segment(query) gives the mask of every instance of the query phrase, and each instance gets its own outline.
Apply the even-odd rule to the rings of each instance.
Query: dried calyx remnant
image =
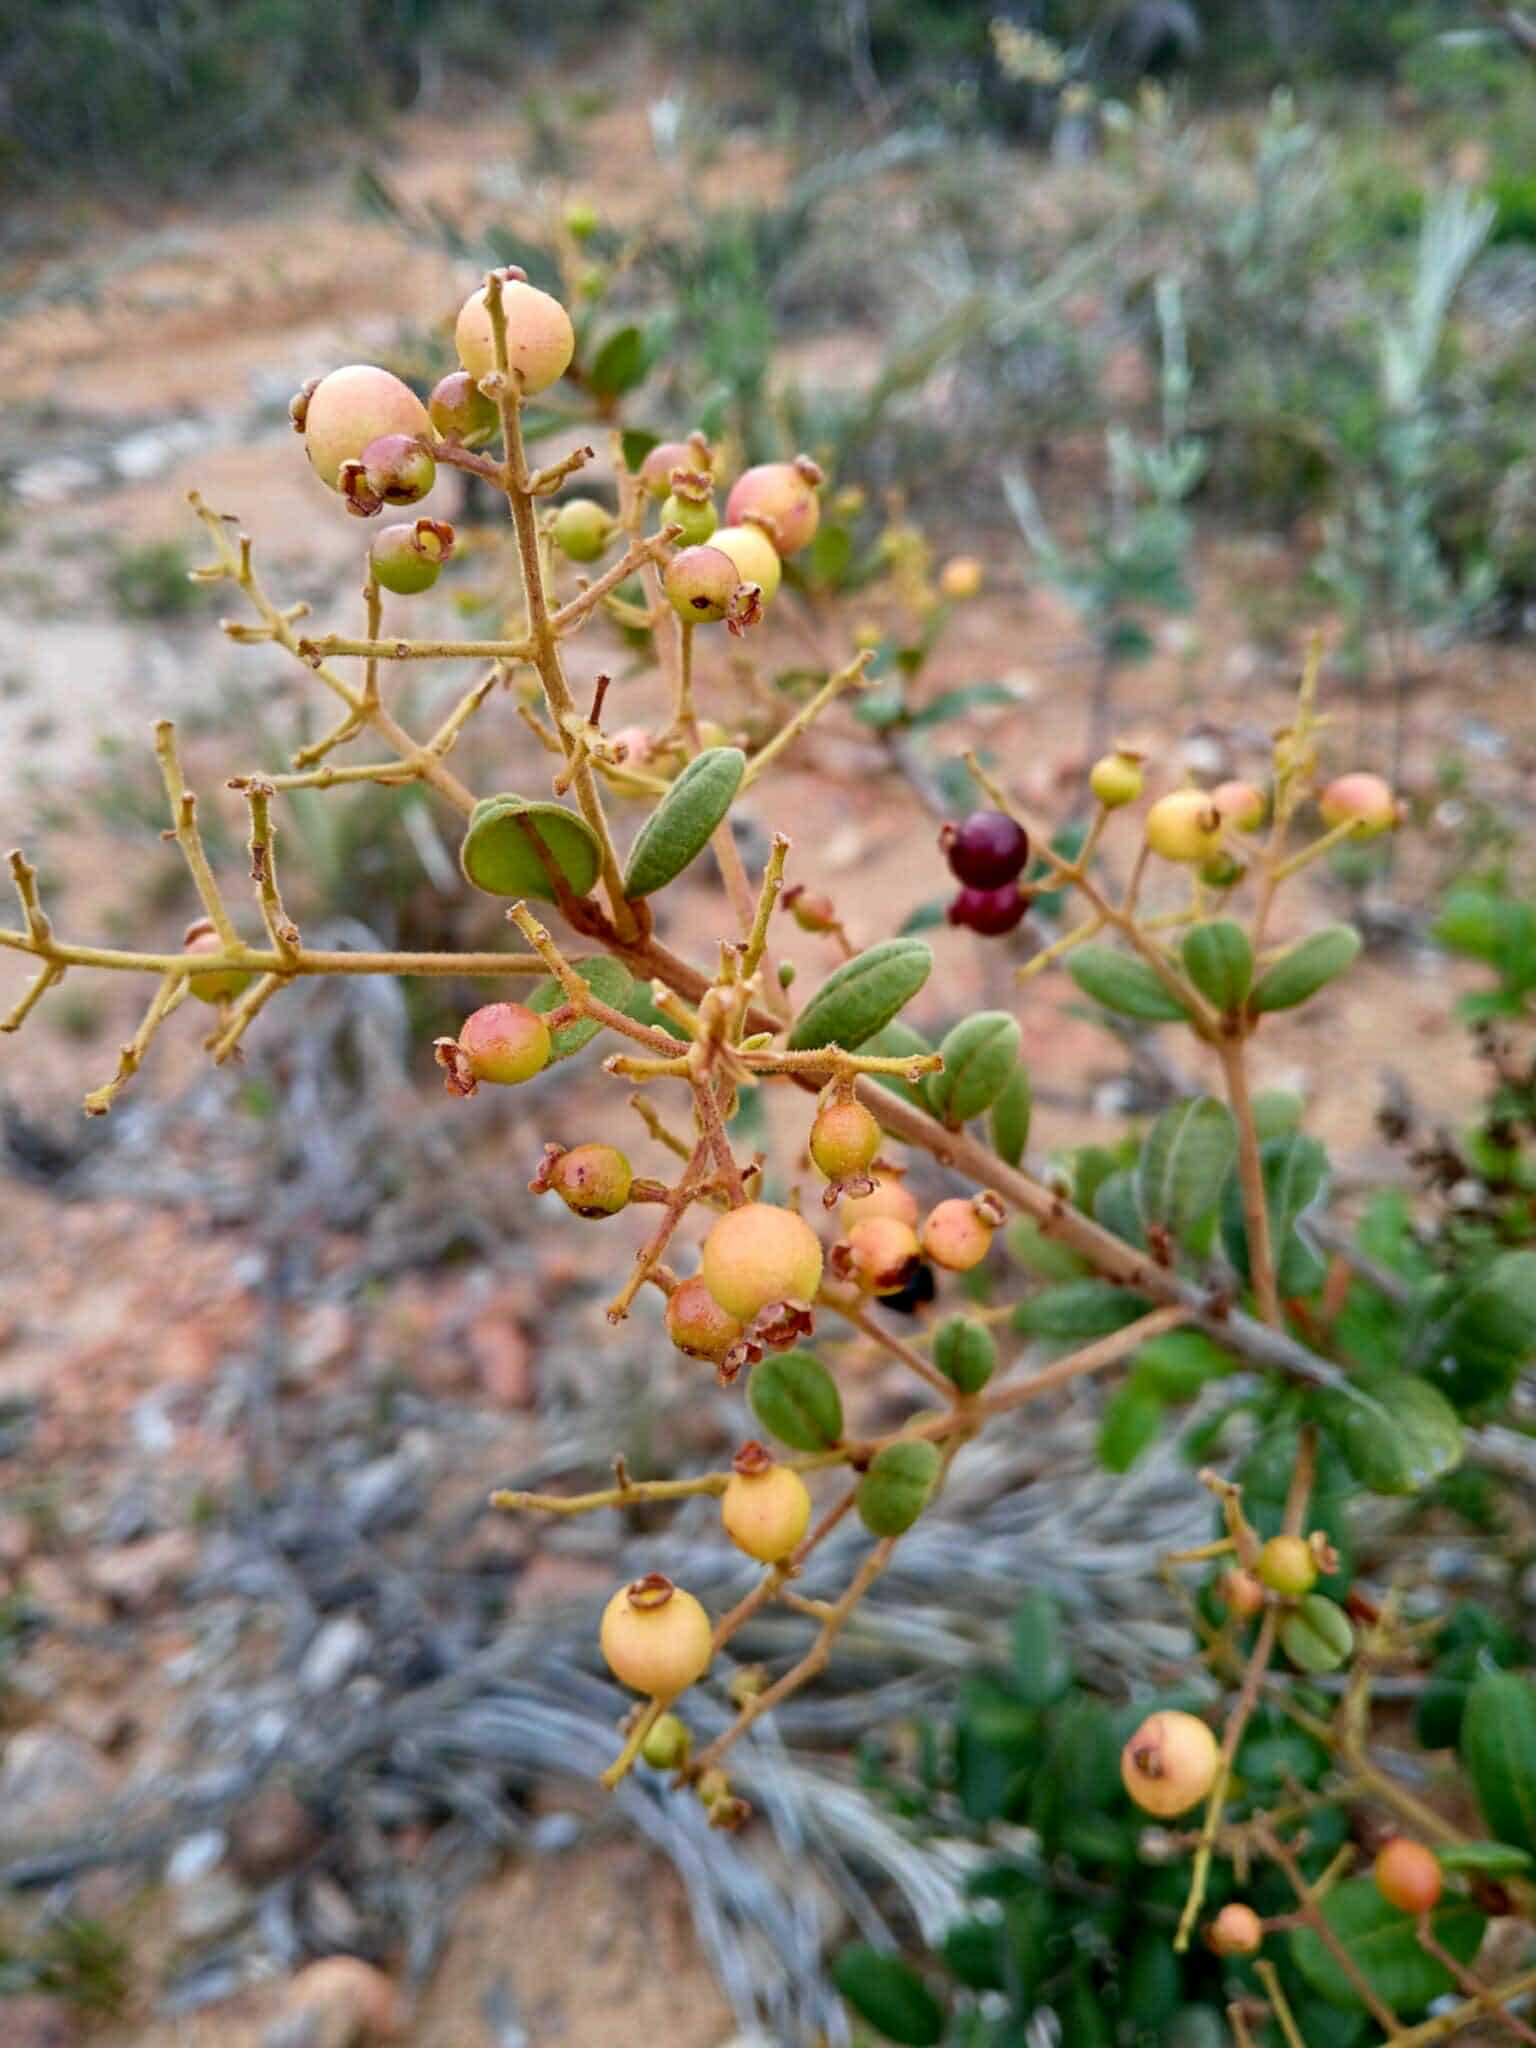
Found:
[[[520,584],[505,638],[463,641],[383,631],[383,593],[413,599],[455,562],[453,528],[425,514],[379,528],[367,552],[360,633],[309,635],[303,606],[271,597],[239,529],[194,498],[212,553],[197,580],[234,587],[255,617],[224,624],[234,640],[282,648],[339,704],[338,722],[283,774],[234,778],[247,807],[257,939],[244,935],[206,855],[172,726],[156,730],[171,825],[204,909],[178,949],[137,952],[68,941],[56,934],[27,859],[10,856],[22,920],[0,943],[35,960],[35,979],[3,1026],[13,1032],[64,975],[89,968],[150,975],[154,992],[118,1066],[85,1107],[105,1113],[188,996],[212,1006],[211,1055],[228,1061],[264,1008],[299,978],[331,973],[482,976],[521,990],[478,1008],[434,1050],[462,1116],[483,1087],[525,1086],[605,1033],[628,1043],[602,1060],[674,1164],[669,1180],[642,1176],[611,1142],[550,1142],[530,1184],[594,1224],[648,1206],[656,1222],[608,1308],[619,1321],[646,1287],[664,1296],[668,1336],[729,1384],[743,1374],[754,1427],[726,1470],[636,1481],[619,1461],[612,1485],[584,1495],[502,1494],[498,1508],[558,1516],[703,1495],[719,1500],[723,1534],[763,1571],[720,1618],[656,1572],[616,1591],[602,1619],[601,1652],[639,1699],[606,1780],[644,1762],[673,1773],[723,1827],[747,1817],[723,1764],[743,1732],[822,1667],[853,1610],[972,1439],[1015,1409],[1182,1330],[1310,1402],[1339,1395],[1339,1367],[1296,1335],[1281,1306],[1293,1217],[1278,1213],[1248,1077],[1248,1044],[1269,1014],[1311,999],[1353,959],[1359,940],[1340,926],[1278,948],[1269,936],[1279,891],[1334,846],[1397,826],[1397,799],[1374,773],[1320,774],[1315,658],[1259,785],[1166,789],[1141,813],[1149,765],[1127,745],[1094,762],[1086,782],[1092,820],[1071,854],[1057,850],[973,758],[984,806],[944,827],[936,853],[954,877],[949,919],[991,942],[1019,930],[1041,890],[1081,900],[1082,918],[1019,967],[1022,984],[1060,962],[1104,1010],[1188,1031],[1221,1075],[1225,1100],[1199,1098],[1138,1184],[1136,1228],[1118,1228],[1026,1170],[1030,1089],[1011,1012],[964,1016],[935,1048],[901,1018],[934,964],[925,941],[905,935],[855,951],[834,900],[813,875],[784,888],[790,841],[776,835],[761,876],[746,874],[728,813],[867,672],[873,651],[854,653],[748,752],[699,712],[698,637],[722,625],[748,642],[787,595],[820,521],[824,480],[808,457],[761,464],[735,478],[718,521],[719,455],[702,436],[637,447],[612,423],[614,500],[558,495],[592,457],[585,445],[543,469],[529,466],[523,408],[572,366],[578,338],[563,306],[513,268],[490,274],[458,314],[460,367],[423,401],[387,369],[353,364],[320,377],[294,400],[293,421],[315,474],[346,516],[420,504],[444,467],[474,472],[506,496]],[[1337,1556],[1308,1518],[1317,1434],[1306,1424],[1280,1530],[1261,1539],[1236,1488],[1210,1473],[1226,1532],[1198,1555],[1216,1563],[1227,1622],[1212,1668],[1238,1683],[1221,1736],[1189,1712],[1155,1713],[1125,1745],[1124,1783],[1145,1811],[1172,1820],[1205,1803],[1180,1941],[1197,1920],[1239,1738],[1280,1651],[1303,1673],[1342,1669],[1358,1652],[1353,1619],[1325,1593]],[[308,947],[282,902],[275,815],[291,791],[418,783],[462,823],[465,884],[505,898],[523,950],[479,954],[329,953]],[[1013,1307],[954,1314],[909,1340],[878,1320],[877,1308],[981,1267],[1009,1216],[1124,1308],[1048,1365],[997,1370]],[[564,663],[569,639],[604,618],[645,640],[670,683],[671,717],[659,731],[604,729],[605,681],[584,713]],[[772,1682],[737,1690],[734,1720],[698,1752],[679,1704],[746,1620],[772,1602],[805,1617],[810,1647]],[[849,1430],[837,1378],[805,1343],[830,1316],[907,1372],[917,1404],[903,1423],[870,1437]],[[550,792],[472,792],[455,773],[453,753],[473,720],[508,716],[508,688],[530,681],[540,701],[517,706],[551,759]],[[683,958],[657,938],[650,905],[709,848],[724,885],[722,943],[709,968]],[[1212,1288],[1183,1244],[1206,1151],[1231,1175],[1229,1234],[1242,1288]],[[431,733],[407,730],[380,689],[381,671],[424,659],[472,662],[475,677]],[[762,1157],[741,1155],[731,1119],[747,1091],[774,1090],[804,1147],[801,1184],[771,1194]],[[842,957],[798,1007],[769,947],[780,904]],[[862,1561],[837,1597],[813,1601],[795,1590],[807,1558],[850,1516],[870,1533]],[[1424,1910],[1438,1893],[1418,1843],[1405,1836],[1377,1865],[1382,1897]],[[1252,1955],[1266,1927],[1242,1902],[1226,1905],[1208,1932],[1219,1953]],[[896,1147],[929,1154],[963,1185],[923,1211]],[[680,1276],[667,1261],[693,1211],[705,1219],[698,1270]],[[652,804],[626,858],[609,822],[614,799]],[[981,585],[978,565],[950,563],[932,603],[963,602]],[[1110,833],[1130,837],[1129,882],[1112,892],[1098,857]],[[552,904],[575,943],[557,943],[529,903]],[[1180,883],[1172,907],[1145,908],[1156,875]],[[1429,1471],[1455,1461],[1445,1439],[1424,1454]],[[675,1125],[652,1100],[671,1093],[684,1112]]]

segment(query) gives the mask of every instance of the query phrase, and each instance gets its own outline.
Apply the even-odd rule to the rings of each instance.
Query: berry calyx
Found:
[[[995,810],[982,810],[971,813],[957,825],[947,823],[941,830],[939,844],[956,879],[967,888],[988,892],[1015,881],[1026,865],[1029,855],[1029,838],[1023,827],[1005,813]]]
[[[969,929],[983,936],[1001,936],[1014,929],[1022,920],[1028,908],[1028,899],[1013,882],[1002,887],[988,890],[968,887],[960,890],[947,906],[946,917],[950,924]]]
[[[521,273],[502,270],[501,303],[505,318],[508,367],[526,396],[540,393],[564,374],[574,354],[575,338],[569,315],[557,299],[526,282]],[[491,320],[484,285],[463,304],[455,325],[455,343],[462,368],[477,381],[491,376],[496,368]]]
[[[628,1159],[614,1147],[599,1143],[588,1143],[560,1152],[549,1158],[534,1186],[541,1192],[546,1188],[556,1193],[572,1213],[585,1219],[602,1219],[616,1214],[628,1204],[634,1176]]]
[[[837,1263],[840,1269],[864,1291],[878,1295],[896,1294],[909,1285],[921,1260],[921,1245],[911,1225],[889,1216],[871,1216],[853,1224],[848,1232]]]
[[[1258,1953],[1263,1941],[1263,1924],[1252,1908],[1240,1902],[1232,1902],[1221,1909],[1211,1924],[1206,1937],[1208,1945],[1217,1956],[1248,1956]]]
[[[1257,1575],[1262,1584],[1283,1597],[1296,1598],[1310,1591],[1316,1583],[1319,1575],[1317,1561],[1310,1544],[1300,1536],[1277,1535],[1263,1544],[1256,1566]]]
[[[474,447],[496,432],[498,418],[495,405],[479,388],[476,380],[461,369],[444,376],[428,396],[428,412],[433,426],[442,437],[466,447]]]
[[[782,560],[769,537],[760,526],[745,524],[718,527],[709,538],[712,546],[728,554],[735,563],[742,581],[758,585],[764,604],[771,602],[779,590],[783,575]]]
[[[804,1219],[791,1210],[758,1201],[732,1210],[715,1223],[704,1242],[701,1259],[701,1278],[719,1307],[746,1324],[767,1307],[784,1302],[812,1304],[820,1284],[823,1264],[822,1246]]]
[[[840,1208],[840,1219],[845,1230],[861,1221],[879,1217],[891,1217],[915,1230],[919,1214],[919,1204],[900,1176],[893,1174],[876,1175],[874,1189],[866,1194],[845,1197]]]
[[[1208,1795],[1219,1768],[1219,1746],[1209,1726],[1195,1716],[1179,1710],[1165,1710],[1153,1714],[1140,1725],[1122,1750],[1121,1769],[1124,1787],[1135,1804],[1158,1818],[1172,1818],[1187,1811]]]
[[[973,1199],[958,1197],[946,1199],[932,1208],[923,1224],[920,1236],[921,1250],[933,1263],[950,1271],[965,1272],[979,1265],[989,1252],[996,1227],[1003,1219],[1002,1205],[996,1196],[986,1195]]]
[[[719,1306],[701,1277],[695,1276],[680,1283],[668,1296],[665,1317],[667,1332],[674,1345],[688,1356],[718,1363],[744,1336],[744,1322]]]
[[[742,581],[731,556],[711,545],[687,546],[669,561],[663,578],[666,595],[679,616],[693,623],[714,623],[727,617],[732,611]]]
[[[566,501],[557,510],[551,528],[554,543],[569,560],[582,564],[597,561],[607,548],[616,524],[605,507],[593,499],[578,497]]]
[[[705,1610],[696,1598],[659,1573],[652,1573],[617,1591],[607,1605],[600,1625],[600,1649],[616,1679],[637,1692],[670,1701],[705,1674],[712,1657],[712,1628]]]
[[[1235,1568],[1224,1573],[1217,1588],[1217,1597],[1229,1613],[1240,1619],[1251,1619],[1261,1611],[1265,1603],[1264,1585],[1251,1573]]]
[[[1222,817],[1208,793],[1193,789],[1180,789],[1167,794],[1152,805],[1146,819],[1146,839],[1153,852],[1170,862],[1197,863],[1210,859],[1219,850]]]
[[[782,558],[790,556],[806,546],[817,532],[820,508],[818,490],[822,475],[817,465],[803,455],[792,462],[769,463],[750,468],[741,475],[731,489],[727,503],[727,524],[738,525],[750,520],[760,523]]]
[[[664,1713],[657,1718],[642,1743],[641,1756],[648,1765],[660,1771],[679,1770],[687,1763],[692,1746],[692,1735],[686,1724],[674,1713]]]
[[[1141,755],[1127,748],[1117,748],[1114,752],[1104,755],[1093,764],[1089,774],[1089,786],[1094,798],[1106,809],[1117,809],[1136,801],[1142,794],[1144,783]]]
[[[376,584],[400,596],[418,594],[434,585],[443,564],[451,557],[455,543],[454,529],[446,523],[423,518],[411,523],[394,524],[378,531],[370,547],[370,569]]]
[[[188,975],[189,992],[198,999],[215,1005],[234,999],[244,992],[254,978],[250,971],[232,967]],[[225,943],[209,920],[198,920],[187,927],[182,947],[189,954],[221,954],[227,950]]]
[[[840,1181],[864,1174],[875,1158],[881,1139],[880,1126],[872,1112],[858,1101],[832,1102],[819,1111],[808,1138],[810,1155],[817,1168],[831,1181]]]
[[[451,1093],[471,1095],[479,1082],[513,1086],[532,1078],[547,1065],[552,1047],[545,1019],[522,1004],[501,1002],[484,1006],[469,1015],[457,1039],[438,1040],[434,1051],[446,1071],[446,1083]]]
[[[301,413],[306,454],[319,479],[332,489],[340,491],[342,466],[361,461],[365,450],[382,438],[400,435],[413,441],[432,432],[428,412],[414,392],[395,375],[375,365],[347,365],[328,374],[295,401],[294,418]]]
[[[1331,828],[1353,822],[1352,837],[1358,840],[1373,838],[1395,827],[1400,821],[1399,808],[1390,786],[1382,777],[1367,771],[1353,771],[1330,782],[1319,797],[1319,807],[1325,824]]]
[[[775,1461],[759,1442],[744,1444],[734,1460],[732,1476],[721,1499],[722,1522],[727,1535],[744,1552],[762,1563],[779,1563],[799,1546],[809,1524],[812,1500],[798,1472]]]
[[[1240,780],[1229,780],[1218,785],[1210,794],[1210,799],[1219,813],[1224,823],[1242,831],[1253,831],[1262,824],[1267,807],[1264,793],[1254,785]]]
[[[1443,1893],[1443,1873],[1437,1858],[1428,1847],[1407,1837],[1393,1837],[1385,1844],[1375,1860],[1372,1872],[1378,1891],[1387,1902],[1405,1913],[1418,1914],[1432,1911]]]
[[[940,594],[949,602],[963,602],[975,598],[981,591],[984,579],[983,564],[973,556],[958,556],[952,558],[943,565],[938,580]]]

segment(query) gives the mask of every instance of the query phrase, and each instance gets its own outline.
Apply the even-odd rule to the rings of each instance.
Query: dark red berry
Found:
[[[945,826],[939,841],[956,879],[971,890],[996,890],[1018,878],[1029,857],[1029,839],[1023,828],[1007,814],[992,809],[972,813],[957,826]]]
[[[1012,882],[1005,887],[990,889],[971,887],[962,888],[951,901],[947,911],[948,922],[966,927],[981,935],[1000,936],[1014,929],[1021,922],[1027,907],[1027,899]]]

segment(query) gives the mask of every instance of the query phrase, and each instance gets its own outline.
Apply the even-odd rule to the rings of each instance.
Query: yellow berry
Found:
[[[984,577],[983,567],[980,561],[971,556],[957,556],[945,563],[939,575],[939,588],[944,598],[954,603],[975,598],[982,588]]]
[[[1089,775],[1090,789],[1096,800],[1107,809],[1120,808],[1137,800],[1142,794],[1144,779],[1139,755],[1128,752],[1119,751],[1103,756],[1094,763]]]
[[[540,393],[564,374],[574,354],[574,332],[566,309],[550,295],[520,279],[504,278],[501,287],[501,301],[506,323],[508,369],[516,375],[525,395]],[[462,368],[478,381],[492,374],[496,367],[491,319],[483,286],[463,304],[456,321],[455,342]]]
[[[755,584],[759,587],[764,604],[771,602],[779,589],[782,578],[782,561],[772,542],[761,527],[753,525],[731,525],[716,529],[709,538],[709,545],[727,554],[734,563],[741,581]]]
[[[809,1138],[810,1155],[817,1167],[829,1180],[836,1181],[864,1173],[875,1157],[881,1140],[880,1126],[870,1110],[857,1101],[831,1102],[820,1111],[814,1121]]]
[[[627,1158],[614,1147],[591,1142],[565,1151],[552,1161],[547,1172],[547,1184],[574,1214],[587,1219],[605,1218],[621,1211],[628,1203],[634,1176]]]
[[[862,1221],[877,1217],[891,1217],[915,1229],[919,1214],[919,1204],[899,1176],[888,1174],[876,1175],[876,1186],[870,1194],[844,1197],[838,1214],[845,1230]]]
[[[1317,1562],[1310,1545],[1300,1536],[1277,1535],[1263,1544],[1257,1564],[1257,1575],[1262,1584],[1282,1596],[1298,1597],[1312,1590],[1319,1576]]]
[[[860,1287],[877,1295],[898,1293],[909,1284],[922,1256],[919,1241],[911,1225],[890,1216],[874,1216],[855,1222],[846,1235],[852,1276]]]
[[[773,1460],[760,1444],[750,1443],[738,1454],[732,1476],[721,1499],[722,1522],[728,1536],[745,1553],[763,1563],[779,1563],[799,1546],[809,1525],[811,1502],[808,1490],[797,1472]]]
[[[217,1004],[238,997],[251,983],[253,976],[250,971],[230,967],[188,975],[189,990],[194,997],[210,1004]],[[184,940],[184,951],[190,954],[222,954],[226,949],[225,943],[209,923],[200,920],[189,927]]]
[[[1220,1748],[1208,1724],[1186,1712],[1165,1709],[1148,1717],[1125,1744],[1121,1760],[1122,1780],[1131,1799],[1144,1810],[1160,1818],[1172,1818],[1189,1810],[1208,1794],[1217,1774]]]
[[[784,1301],[812,1302],[820,1285],[823,1261],[822,1246],[804,1219],[791,1210],[764,1203],[750,1203],[726,1213],[711,1229],[702,1248],[701,1275],[715,1302],[729,1314],[748,1324],[764,1307]]]
[[[635,1691],[668,1700],[678,1696],[703,1675],[711,1662],[713,1630],[700,1601],[657,1572],[616,1591],[605,1610],[600,1627],[600,1649],[615,1678]]]
[[[1222,819],[1208,793],[1192,789],[1180,789],[1161,798],[1151,808],[1146,819],[1146,839],[1152,851],[1171,862],[1196,863],[1209,859],[1219,848]]]

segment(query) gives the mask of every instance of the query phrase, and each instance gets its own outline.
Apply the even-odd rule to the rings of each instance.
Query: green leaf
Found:
[[[1340,1882],[1323,1900],[1320,1909],[1331,1931],[1378,1998],[1402,2018],[1416,2018],[1437,1998],[1457,1988],[1452,1974],[1417,1943],[1414,1918],[1389,1905],[1369,1877]],[[1311,1988],[1330,2003],[1352,2010],[1364,2004],[1349,1977],[1316,1931],[1305,1926],[1291,1934],[1293,1962]],[[1431,1921],[1435,1938],[1460,1965],[1469,1966],[1481,1943],[1487,1920],[1472,1904],[1458,1900],[1438,1910]]]
[[[1002,1949],[1003,1930],[1000,1922],[970,1919],[952,1923],[945,1933],[941,1949],[943,1960],[953,1976],[967,1988],[978,1991],[1001,1991],[1007,1986]]]
[[[1164,1404],[1156,1393],[1129,1380],[1115,1390],[1104,1408],[1097,1441],[1098,1460],[1106,1470],[1116,1473],[1127,1472],[1157,1438],[1164,1415]]]
[[[1359,934],[1352,926],[1340,924],[1323,929],[1286,950],[1264,971],[1252,993],[1249,1007],[1256,1013],[1276,1012],[1300,1005],[1353,964],[1363,945]]]
[[[923,1056],[932,1053],[934,1048],[928,1039],[900,1019],[896,1019],[863,1041],[860,1049],[865,1055],[879,1057]],[[926,1109],[926,1101],[920,1081],[912,1083],[899,1074],[881,1073],[870,1077],[882,1086],[901,1096],[917,1108]]]
[[[1009,1165],[1018,1167],[1026,1151],[1032,1115],[1032,1084],[1028,1068],[1020,1060],[1003,1089],[991,1106],[989,1121],[989,1133],[994,1150]]]
[[[882,1953],[865,1943],[846,1945],[833,1960],[832,1974],[837,1990],[859,2016],[885,2039],[907,2048],[938,2048],[945,2030],[945,2011],[916,1971],[898,1957]]]
[[[1111,1172],[1099,1185],[1093,1195],[1092,1212],[1095,1220],[1126,1242],[1139,1248],[1146,1248],[1144,1221],[1136,1192],[1134,1172],[1127,1167]]]
[[[1002,1093],[1017,1070],[1021,1033],[1019,1023],[1009,1012],[982,1011],[965,1018],[947,1033],[939,1048],[945,1067],[926,1078],[925,1092],[931,1113],[949,1126],[958,1127],[989,1108]]]
[[[1017,1216],[1007,1226],[1005,1244],[1010,1257],[1035,1278],[1056,1281],[1078,1277],[1087,1271],[1085,1261],[1065,1243],[1046,1234],[1033,1217]]]
[[[1299,1130],[1305,1107],[1302,1097],[1292,1091],[1280,1089],[1257,1090],[1252,1096],[1251,1105],[1256,1131],[1261,1140],[1290,1134]]]
[[[997,1347],[988,1328],[972,1317],[957,1313],[946,1319],[935,1333],[933,1351],[934,1364],[962,1393],[973,1394],[980,1391],[991,1379],[997,1364]]]
[[[1435,1850],[1437,1859],[1445,1870],[1453,1872],[1470,1872],[1495,1878],[1520,1877],[1536,1867],[1536,1855],[1513,1845],[1501,1842],[1483,1841],[1438,1846]]]
[[[1310,1208],[1323,1200],[1329,1173],[1327,1153],[1317,1140],[1301,1134],[1266,1140],[1259,1149],[1278,1282],[1281,1294],[1290,1297],[1308,1294],[1321,1284],[1326,1269],[1323,1261],[1300,1234],[1299,1226]],[[1251,1279],[1241,1184],[1235,1171],[1229,1178],[1222,1195],[1221,1232],[1228,1257],[1245,1281]]]
[[[1341,1669],[1354,1651],[1354,1629],[1342,1609],[1324,1595],[1309,1592],[1283,1617],[1279,1629],[1279,1640],[1288,1658],[1300,1670],[1314,1675]]]
[[[645,429],[637,428],[628,428],[623,431],[621,438],[622,457],[625,469],[632,475],[637,475],[647,455],[660,444],[660,436]]]
[[[1123,1995],[1124,2009],[1133,2015],[1138,2031],[1169,2021],[1178,2008],[1182,1991],[1183,1969],[1165,1929],[1159,1926],[1143,1926],[1133,1939]]]
[[[611,1008],[626,1012],[634,993],[634,982],[626,969],[612,956],[602,955],[572,960],[571,965],[586,983],[594,997]],[[604,1027],[600,1021],[584,1016],[551,1034],[551,1062],[558,1062],[581,1052]],[[568,999],[558,979],[550,977],[536,984],[525,1000],[528,1007],[544,1015],[560,1007]]]
[[[642,382],[649,366],[649,351],[644,333],[638,326],[628,325],[617,330],[606,339],[587,374],[586,383],[598,397],[609,398],[620,396]]]
[[[842,1439],[844,1423],[840,1392],[828,1369],[812,1354],[801,1350],[766,1355],[752,1369],[747,1388],[748,1404],[763,1429],[794,1450],[818,1452],[834,1448]]]
[[[1021,1302],[1013,1311],[1013,1328],[1021,1334],[1068,1338],[1089,1338],[1109,1334],[1148,1312],[1148,1302],[1132,1292],[1099,1279],[1087,1278],[1051,1286]]]
[[[1536,1853],[1536,1682],[1514,1673],[1490,1671],[1478,1678],[1469,1695],[1463,1718],[1460,1753],[1488,1827],[1496,1839]]]
[[[483,798],[472,811],[461,850],[461,866],[468,882],[487,893],[507,897],[555,901],[556,894],[545,855],[574,897],[583,897],[591,891],[600,870],[600,849],[596,835],[579,814],[551,801],[536,801],[509,793]]]
[[[1251,989],[1254,967],[1252,948],[1244,929],[1233,920],[1219,919],[1201,922],[1188,930],[1180,949],[1187,974],[1199,992],[1223,1014],[1240,1010]]]
[[[1448,1304],[1442,1300],[1432,1318],[1413,1340],[1412,1351],[1426,1377],[1464,1414],[1479,1414],[1496,1408],[1509,1396],[1523,1368],[1536,1356],[1536,1249],[1502,1252]]]
[[[642,827],[632,847],[624,877],[625,895],[632,899],[651,895],[670,883],[696,859],[725,818],[745,774],[746,756],[734,746],[706,749],[688,763]]]
[[[929,728],[984,708],[1014,708],[1020,703],[1018,693],[1002,683],[982,682],[942,691],[910,716],[907,722],[912,730]]]
[[[1458,1466],[1463,1454],[1463,1431],[1458,1417],[1443,1395],[1423,1379],[1388,1371],[1359,1375],[1340,1388],[1327,1390],[1318,1396],[1319,1409],[1342,1448],[1354,1474],[1371,1491],[1389,1496],[1417,1493]]]
[[[1178,1329],[1150,1339],[1133,1354],[1131,1365],[1136,1382],[1168,1402],[1182,1402],[1194,1399],[1208,1382],[1231,1373],[1235,1362],[1231,1354],[1199,1330]]]
[[[891,1022],[926,982],[933,966],[933,952],[923,940],[908,937],[884,941],[844,963],[829,976],[802,1011],[787,1042],[790,1050],[817,1050],[832,1044],[853,1051]]]
[[[1148,1222],[1160,1223],[1181,1239],[1215,1208],[1238,1151],[1236,1122],[1225,1105],[1206,1095],[1173,1105],[1159,1117],[1144,1141],[1135,1169],[1139,1211]]]
[[[853,560],[853,539],[847,527],[838,523],[822,524],[813,538],[806,560],[806,569],[811,582],[838,589],[848,575]]]
[[[856,1488],[855,1510],[871,1533],[883,1539],[905,1533],[921,1515],[931,1496],[942,1466],[938,1447],[925,1439],[905,1438],[889,1443],[876,1454]]]
[[[1080,989],[1093,1000],[1117,1014],[1151,1022],[1181,1021],[1187,1014],[1146,961],[1102,946],[1082,945],[1066,957],[1067,970]]]
[[[1067,1693],[1072,1677],[1072,1662],[1062,1631],[1059,1609],[1049,1595],[1035,1588],[1026,1593],[1015,1613],[1012,1632],[1014,1685],[1019,1696],[1027,1706],[1042,1708],[1052,1706]]]

